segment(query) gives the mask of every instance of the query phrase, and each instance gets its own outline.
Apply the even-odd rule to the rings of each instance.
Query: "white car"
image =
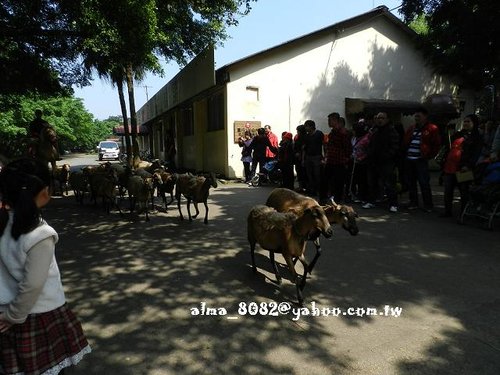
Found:
[[[99,161],[102,161],[104,159],[110,159],[119,160],[120,150],[118,143],[114,141],[101,141],[98,146],[97,148],[99,157]]]

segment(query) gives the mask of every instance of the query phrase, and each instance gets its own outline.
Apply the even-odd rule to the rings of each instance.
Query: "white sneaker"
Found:
[[[366,203],[361,207],[365,209],[370,209],[375,207],[375,205],[369,202]]]
[[[394,213],[398,212],[398,208],[395,206],[391,206],[389,209],[390,212]]]

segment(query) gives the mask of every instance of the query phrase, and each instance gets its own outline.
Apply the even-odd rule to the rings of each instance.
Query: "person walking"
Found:
[[[481,154],[482,145],[482,140],[478,130],[479,128],[479,120],[476,115],[470,114],[464,118],[462,129],[454,135],[451,144],[450,149],[445,159],[443,167],[444,201],[445,210],[439,217],[452,217],[452,207],[455,187],[458,187],[460,193],[461,213],[468,201],[469,195],[469,189],[473,179],[472,172]],[[462,181],[457,178],[457,173],[470,171],[471,177],[472,178]]]
[[[50,172],[45,164],[33,159],[23,159],[7,164],[0,173],[0,341],[0,374],[48,374],[52,375],[63,373],[64,368],[78,363],[91,349],[83,333],[80,323],[66,304],[60,273],[54,253],[58,237],[57,232],[41,218],[40,209],[50,202]]]
[[[418,200],[417,181],[420,188],[424,205],[423,209],[427,212],[432,212],[433,208],[433,204],[432,191],[430,185],[430,177],[428,161],[433,158],[438,154],[441,144],[438,126],[432,123],[428,120],[428,112],[425,108],[421,108],[414,114],[415,124],[409,127],[405,133],[404,139],[405,153],[405,167],[408,181],[409,201],[408,209],[415,209],[419,207]]]
[[[371,135],[367,153],[368,173],[369,195],[368,202],[361,207],[366,209],[375,207],[376,196],[380,186],[382,188],[381,195],[386,194],[389,202],[389,211],[394,213],[398,211],[398,203],[396,187],[396,176],[395,171],[396,165],[396,161],[400,148],[400,139],[397,132],[391,123],[386,112],[379,112],[375,117],[375,127]]]

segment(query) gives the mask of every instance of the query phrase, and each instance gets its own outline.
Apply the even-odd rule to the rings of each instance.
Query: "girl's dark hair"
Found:
[[[17,240],[21,234],[28,233],[39,225],[41,220],[41,214],[34,200],[35,196],[46,187],[50,185],[50,173],[47,165],[34,159],[19,159],[8,164],[0,171],[0,198],[2,203],[0,210],[0,237],[3,233],[9,219],[7,205],[13,213],[12,237]]]

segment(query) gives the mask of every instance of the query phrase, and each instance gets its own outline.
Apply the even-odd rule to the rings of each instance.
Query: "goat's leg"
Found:
[[[146,222],[149,222],[150,221],[149,216],[148,209],[148,205],[146,201],[145,204],[145,216]]]
[[[274,252],[270,251],[270,259],[275,275],[277,284],[281,284],[282,280],[281,276],[277,267],[277,265],[275,261],[275,257]]]
[[[307,271],[310,273],[308,274],[312,274],[312,271],[319,257],[320,257],[322,252],[320,244],[320,240],[318,236],[313,242],[316,248],[316,253],[313,259],[309,265]]]
[[[171,198],[170,202],[167,204],[169,205],[173,202],[174,198],[172,191],[170,194]]]
[[[292,258],[289,254],[283,254],[283,255],[291,273],[296,286],[298,303],[301,307],[303,304],[303,298],[301,285],[304,283],[305,285],[305,281],[302,281],[300,277],[298,275],[294,267],[294,264]],[[305,269],[303,278],[305,279],[307,272]]]
[[[302,262],[302,266],[303,264],[304,271],[300,285],[300,289],[303,290],[305,286],[308,270],[310,267],[307,263],[307,262],[303,254],[297,258]]]
[[[199,211],[198,204],[197,202],[193,200],[193,204],[195,208],[195,213],[196,211],[195,215],[191,216],[194,218],[195,218],[199,215]]]
[[[208,224],[208,214],[209,210],[207,202],[208,201],[204,201],[205,211],[205,215],[204,224]]]
[[[255,260],[255,255],[254,257],[256,243],[255,240],[253,240],[249,238],[250,250],[251,253],[252,267],[253,272],[256,273],[257,271]]]
[[[134,211],[135,207],[135,197],[134,197],[129,194],[129,199],[130,209],[130,213],[132,213]]]
[[[120,207],[119,208],[118,201],[118,197],[116,196],[110,198],[112,203],[116,208],[118,211],[121,217],[122,215],[123,217],[123,214]]]
[[[179,196],[176,195],[178,209],[180,216],[180,220],[183,220],[184,219],[182,214],[181,207],[181,201],[180,203],[181,198],[179,194]]]
[[[191,199],[192,198],[187,198],[187,209],[188,213],[189,221],[192,221],[192,216],[190,211]]]

